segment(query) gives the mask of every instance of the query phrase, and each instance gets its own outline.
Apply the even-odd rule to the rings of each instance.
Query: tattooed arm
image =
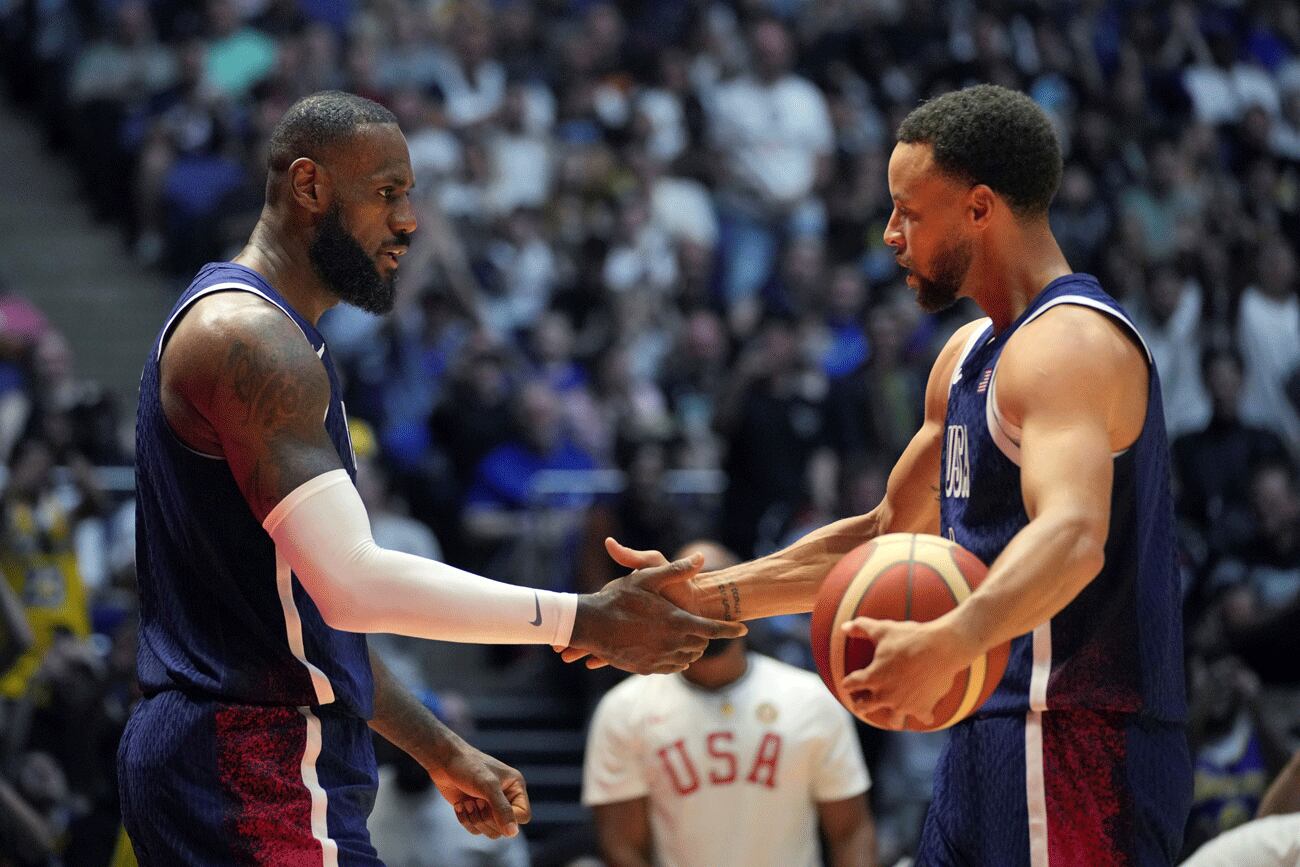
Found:
[[[590,648],[621,668],[640,673],[679,671],[698,657],[709,639],[744,634],[743,626],[707,620],[675,608],[657,593],[659,588],[690,579],[698,569],[698,562],[683,560],[617,580],[598,594],[578,596],[499,583],[432,561],[381,548],[374,543],[364,506],[347,476],[323,423],[330,397],[328,378],[318,358],[290,319],[260,298],[246,293],[222,293],[199,300],[180,322],[162,355],[162,396],[167,419],[181,439],[196,450],[225,458],[250,509],[273,539],[330,627],[355,632],[386,632],[441,640],[483,643],[548,643]]]
[[[161,368],[161,392],[166,418],[181,440],[195,450],[225,458],[255,517],[261,522],[276,504],[302,483],[342,465],[323,423],[331,393],[325,369],[293,321],[278,309],[251,293],[227,292],[199,299],[181,320],[164,349]]]

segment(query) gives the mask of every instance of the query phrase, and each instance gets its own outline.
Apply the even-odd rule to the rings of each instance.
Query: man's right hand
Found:
[[[620,669],[640,674],[677,672],[683,670],[699,657],[710,639],[740,637],[748,631],[743,623],[713,620],[697,616],[674,605],[664,596],[697,574],[703,563],[703,557],[697,554],[689,558],[641,568],[629,575],[611,582],[598,593],[580,596],[569,651],[589,654]]]

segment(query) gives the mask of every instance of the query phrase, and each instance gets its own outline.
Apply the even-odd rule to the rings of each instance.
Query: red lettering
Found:
[[[708,735],[706,741],[708,754],[712,758],[721,760],[727,769],[724,775],[711,768],[709,778],[711,783],[717,785],[734,783],[737,773],[737,762],[735,754],[722,748],[730,745],[734,738],[732,732],[715,732]]]
[[[677,793],[681,795],[688,795],[698,789],[700,784],[698,775],[685,748],[684,741],[678,740],[668,747],[663,748],[658,751],[658,755]],[[681,765],[681,769],[686,780],[679,779],[677,765]],[[677,762],[672,758],[675,753],[680,758]]]
[[[777,768],[781,747],[781,739],[779,735],[770,732],[765,734],[756,753],[753,766],[747,777],[747,782],[763,785],[769,788],[774,788],[776,784]]]

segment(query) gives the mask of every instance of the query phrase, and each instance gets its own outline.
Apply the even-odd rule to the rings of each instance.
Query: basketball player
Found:
[[[888,172],[894,209],[884,234],[922,307],[934,312],[968,296],[988,315],[956,332],[929,374],[923,425],[892,470],[884,500],[874,511],[825,526],[778,553],[696,579],[676,592],[690,609],[731,620],[811,610],[821,581],[840,556],[873,537],[890,532],[941,533],[991,565],[986,581],[962,606],[931,623],[855,620],[849,629],[877,643],[872,665],[845,678],[845,688],[863,693],[860,711],[889,713],[896,727],[910,715],[926,722],[956,673],[989,649],[1011,640],[1010,662],[998,689],[976,717],[956,726],[939,769],[917,863],[1024,865],[1170,864],[1177,855],[1190,801],[1191,771],[1185,736],[1179,581],[1175,566],[1167,448],[1157,374],[1143,340],[1115,300],[1089,275],[1072,273],[1049,228],[1048,207],[1061,177],[1061,154],[1048,118],[1028,97],[1004,88],[982,85],[941,96],[918,107],[902,122]],[[611,553],[626,566],[665,562],[654,552],[635,552],[609,542]]]
[[[875,865],[874,829],[864,794],[870,783],[850,716],[813,674],[747,650],[744,640],[712,642],[703,656],[680,674],[625,679],[601,700],[593,718],[584,761],[583,803],[592,806],[603,858],[610,867],[763,867],[816,867],[824,863],[840,867]],[[709,542],[686,546],[704,553],[706,569],[735,561],[733,554]],[[823,863],[818,841],[819,824],[829,847]]]
[[[698,558],[620,578],[597,594],[578,597],[506,585],[376,546],[354,481],[355,465],[332,358],[315,326],[322,312],[341,300],[380,314],[391,309],[398,262],[416,228],[408,148],[392,114],[374,102],[331,91],[307,97],[290,108],[270,138],[267,202],[249,243],[232,262],[206,265],[177,303],[144,365],[137,426],[138,550],[141,613],[139,675],[144,697],[134,710],[118,752],[125,825],[144,864],[378,864],[364,824],[377,788],[369,726],[420,761],[471,832],[513,835],[530,814],[526,790],[518,772],[476,751],[447,730],[368,653],[364,633],[378,631],[461,642],[562,643],[590,648],[620,667],[639,672],[679,671],[702,652],[708,639],[743,634],[743,627],[701,619],[674,607],[655,591],[695,574]]]

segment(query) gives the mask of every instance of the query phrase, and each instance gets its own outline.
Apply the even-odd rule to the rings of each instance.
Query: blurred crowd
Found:
[[[617,574],[600,540],[664,549],[710,535],[745,556],[765,553],[822,523],[875,505],[893,461],[918,426],[927,369],[941,344],[975,309],[921,314],[880,237],[891,209],[885,171],[897,122],[923,98],[983,80],[1027,91],[1051,116],[1063,148],[1066,168],[1050,221],[1073,268],[1092,273],[1131,311],[1158,361],[1175,468],[1197,777],[1188,848],[1250,817],[1269,779],[1300,743],[1300,487],[1300,5],[1291,2],[1092,0],[734,0],[0,0],[0,65],[11,99],[39,119],[48,141],[75,168],[94,213],[119,225],[129,254],[175,274],[178,293],[197,264],[235,252],[259,214],[268,132],[295,98],[329,87],[374,97],[397,113],[410,144],[421,227],[401,270],[398,310],[386,319],[338,308],[323,320],[371,473],[367,500],[408,544],[497,578],[559,589],[593,589]],[[10,287],[0,298],[0,449],[7,460],[2,558],[16,624],[38,639],[5,676],[0,805],[15,797],[39,817],[68,864],[77,841],[111,839],[111,735],[130,699],[130,556],[125,507],[96,488],[90,467],[130,464],[111,399],[73,377],[69,348],[27,302],[40,287]],[[927,796],[934,740],[866,733],[883,846],[906,852]],[[788,617],[754,635],[778,656],[807,664],[806,625]],[[41,593],[59,595],[54,619]]]

